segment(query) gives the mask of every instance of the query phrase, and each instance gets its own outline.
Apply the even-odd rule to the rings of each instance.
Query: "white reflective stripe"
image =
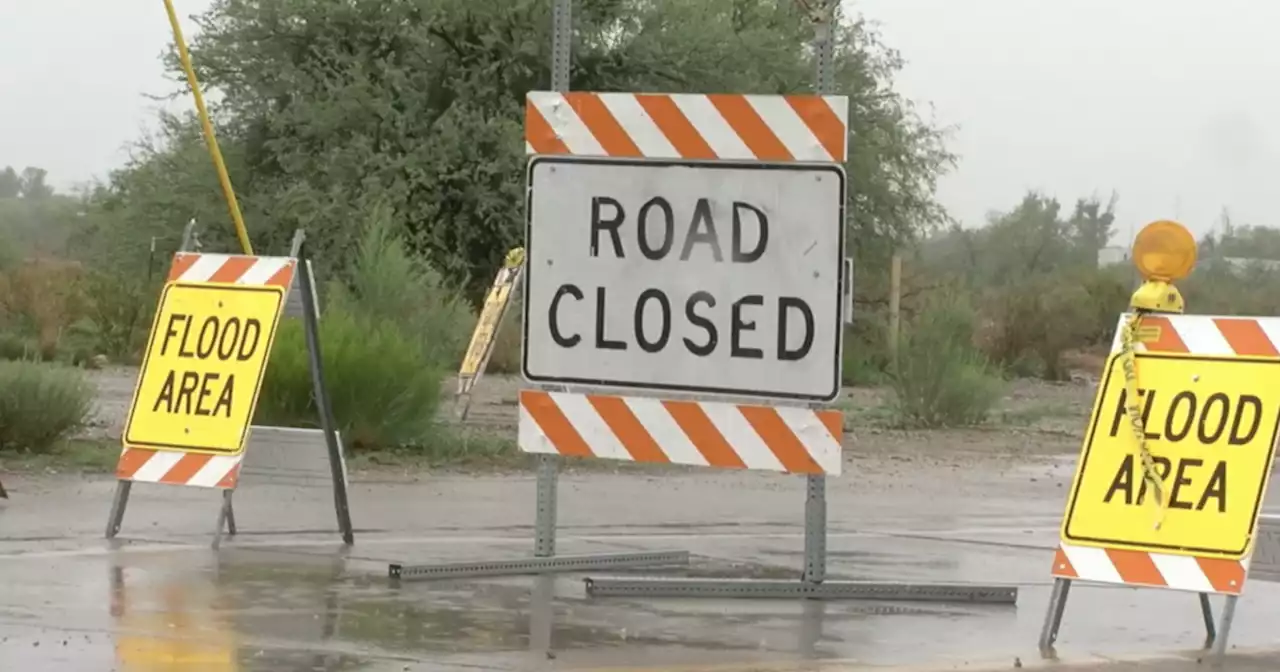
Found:
[[[522,403],[519,407],[518,432],[518,446],[521,451],[529,453],[558,454],[557,450],[547,437],[541,428],[528,412]]]
[[[1268,318],[1258,318],[1256,321],[1263,332],[1274,348],[1280,351],[1280,319]]]
[[[1174,328],[1178,335],[1186,346],[1189,353],[1203,355],[1231,355],[1235,352],[1213,321],[1212,317],[1196,315],[1176,315],[1168,317],[1169,322]]]
[[[797,113],[785,97],[773,95],[746,95],[746,100],[797,161],[833,161],[834,159]]]
[[[570,424],[578,433],[597,458],[633,461],[632,457],[612,430],[591,404],[586,394],[564,393],[551,393],[551,397]]]
[[[1104,549],[1100,548],[1062,544],[1061,547],[1080,579],[1098,582],[1111,583],[1125,583]]]
[[[281,270],[291,263],[292,259],[285,257],[259,257],[253,265],[237,280],[235,284],[248,285],[263,285]],[[293,285],[292,280],[288,285]]]
[[[214,487],[241,462],[242,455],[230,456],[218,455],[213,457],[186,482],[189,486]]]
[[[586,125],[581,121],[576,112],[564,97],[560,93],[537,92],[529,93],[529,99],[571,154],[602,156],[607,154]]]
[[[775,409],[791,431],[797,436],[811,457],[826,474],[834,476],[840,475],[842,470],[842,448],[813,410],[793,407],[775,407]]]
[[[186,454],[174,451],[156,451],[154,455],[132,475],[132,480],[147,482],[159,482]]]
[[[178,279],[183,281],[198,282],[206,281],[230,259],[230,255],[216,254],[202,254],[192,266],[182,273]]]
[[[639,397],[625,397],[625,402],[631,411],[672,463],[699,466],[707,466],[708,462],[677,423],[659,399]]]
[[[632,93],[602,93],[597,96],[636,145],[643,156],[653,158],[677,158],[681,156]]]
[[[1211,593],[1216,592],[1213,586],[1194,557],[1154,553],[1150,553],[1149,556],[1169,587],[1186,590]]]
[[[717,109],[704,94],[671,94],[670,98],[720,159],[756,159],[755,155],[728,123]]]
[[[784,467],[777,457],[761,438],[735,405],[720,403],[701,403],[700,405],[708,417],[724,437],[727,443],[735,452],[748,469],[785,471]]]

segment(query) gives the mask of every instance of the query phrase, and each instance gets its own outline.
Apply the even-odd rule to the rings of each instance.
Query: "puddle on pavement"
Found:
[[[732,649],[736,646],[718,641],[701,641],[682,632],[647,637],[592,622],[578,613],[589,608],[584,597],[557,595],[555,578],[525,578],[502,582],[408,584],[396,590],[364,573],[349,573],[342,556],[226,550],[217,555],[180,552],[169,554],[116,554],[109,567],[114,658],[121,672],[184,670],[192,665],[210,670],[352,670],[379,658],[531,651],[539,652],[624,646]],[[581,591],[579,582],[566,578],[561,585]]]

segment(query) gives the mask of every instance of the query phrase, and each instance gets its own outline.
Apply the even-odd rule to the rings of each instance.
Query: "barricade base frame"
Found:
[[[315,398],[318,403],[321,428],[328,449],[337,523],[344,543],[348,546],[354,545],[354,532],[350,514],[347,478],[342,450],[337,434],[337,426],[324,376],[320,347],[318,317],[318,302],[314,292],[314,280],[305,242],[305,232],[299,228],[294,235],[289,256],[297,260],[295,278],[302,301],[302,317]],[[105,539],[113,540],[120,531],[133,484],[132,480],[118,479],[105,532]],[[233,504],[234,488],[222,490],[222,500],[211,545],[215,550],[220,547],[225,531],[230,537],[238,534]],[[179,252],[198,251],[200,247],[195,220],[191,220],[184,229]]]
[[[1209,593],[1197,593],[1206,633],[1203,650],[1208,651],[1211,658],[1220,662],[1226,654],[1230,632],[1234,621],[1236,605],[1241,594],[1226,594],[1221,614],[1215,622]],[[1038,644],[1040,655],[1045,659],[1056,659],[1055,645],[1064,615],[1072,583],[1079,582],[1089,585],[1100,586],[1114,585],[1078,579],[1056,577],[1048,605]]]
[[[826,580],[827,540],[826,475],[806,475],[804,566],[800,579],[793,581],[726,578],[583,577],[588,597],[652,597],[775,599],[856,599],[1016,605],[1018,590],[1016,586],[969,584],[928,584]],[[467,561],[418,565],[390,563],[387,577],[392,584],[409,581],[600,571],[625,568],[667,568],[689,565],[690,552],[680,550],[559,556],[555,553],[559,465],[558,455],[538,455],[537,467],[534,555],[530,558]],[[540,390],[571,393],[580,391],[570,386],[534,385]]]

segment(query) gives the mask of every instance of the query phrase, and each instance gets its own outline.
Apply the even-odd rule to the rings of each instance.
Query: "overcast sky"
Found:
[[[1275,137],[1280,119],[1280,41],[1273,36],[1280,21],[1280,3],[1247,0],[846,0],[846,7],[880,22],[885,39],[909,60],[898,87],[943,124],[958,126],[950,146],[962,156],[959,168],[941,183],[940,198],[955,216],[968,223],[979,223],[989,210],[1009,208],[1030,187],[1069,201],[1081,195],[1118,193],[1121,230],[1159,217],[1178,217],[1199,232],[1208,231],[1225,205],[1237,223],[1280,223],[1269,211],[1280,164]],[[42,165],[60,187],[101,175],[124,160],[126,143],[145,128],[158,104],[143,95],[170,92],[157,58],[170,37],[161,0],[0,0],[0,165]],[[175,0],[184,16],[204,10],[210,0]]]

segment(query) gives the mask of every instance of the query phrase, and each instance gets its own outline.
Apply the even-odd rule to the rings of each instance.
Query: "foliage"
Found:
[[[191,51],[201,80],[217,95],[217,131],[257,248],[282,249],[295,228],[305,228],[326,277],[345,270],[359,241],[350,224],[380,202],[410,246],[452,287],[463,287],[470,301],[477,304],[504,254],[522,238],[524,147],[521,128],[525,93],[549,86],[550,3],[534,0],[350,0],[218,0],[199,20]],[[583,0],[576,8],[571,88],[589,90],[783,93],[810,89],[812,73],[809,20],[795,3],[766,0]],[[888,253],[888,240],[908,241],[946,220],[933,197],[935,179],[954,159],[942,145],[943,133],[921,119],[891,87],[901,60],[864,21],[841,19],[834,72],[838,90],[850,96],[851,151],[849,208],[854,254],[868,258]],[[172,237],[185,221],[226,222],[195,120],[190,115],[163,117],[160,133],[140,144],[132,161],[92,193],[84,249],[137,255],[138,242],[152,235]],[[230,226],[209,227],[208,248],[224,249],[233,243]]]
[[[42,358],[46,360],[53,359],[67,328],[78,320],[84,310],[78,286],[83,271],[78,263],[50,259],[30,259],[0,276],[0,307],[9,328],[33,338]]]
[[[331,301],[320,323],[320,342],[327,385],[337,423],[347,443],[357,449],[388,448],[420,444],[429,436],[441,390],[442,372],[425,357],[423,350],[392,323],[373,321],[358,314],[348,300]],[[266,373],[255,422],[288,426],[317,427],[320,415],[315,404],[304,330],[300,321],[292,318],[280,324]]]
[[[2,361],[0,365],[0,449],[36,452],[47,452],[82,425],[88,417],[94,390],[81,371],[61,365],[22,361]]]
[[[319,330],[324,369],[336,419],[347,440],[358,449],[430,446],[436,433],[435,416],[444,376],[457,363],[473,320],[460,296],[441,287],[434,271],[409,255],[404,244],[388,224],[385,210],[375,205],[368,216],[346,284],[336,281],[329,284]],[[260,421],[289,425],[316,426],[319,416],[315,405],[303,324],[291,319],[280,326],[268,367],[258,410]]]
[[[891,383],[895,396],[895,411],[902,424],[927,428],[976,424],[984,420],[1002,395],[1004,383],[973,344],[976,316],[960,297],[944,296],[937,298],[904,329],[897,363],[891,374]]]
[[[398,326],[403,333],[419,341],[427,359],[440,368],[455,367],[462,357],[475,321],[469,306],[461,295],[445,286],[439,273],[409,252],[386,207],[375,204],[367,218],[364,236],[358,243],[352,266],[346,278],[346,285],[364,316],[375,321],[388,321]]]
[[[93,269],[86,274],[81,284],[87,315],[92,325],[96,349],[114,359],[130,359],[140,356],[145,345],[158,291],[154,281],[149,285],[140,273],[130,273],[117,270]]]

